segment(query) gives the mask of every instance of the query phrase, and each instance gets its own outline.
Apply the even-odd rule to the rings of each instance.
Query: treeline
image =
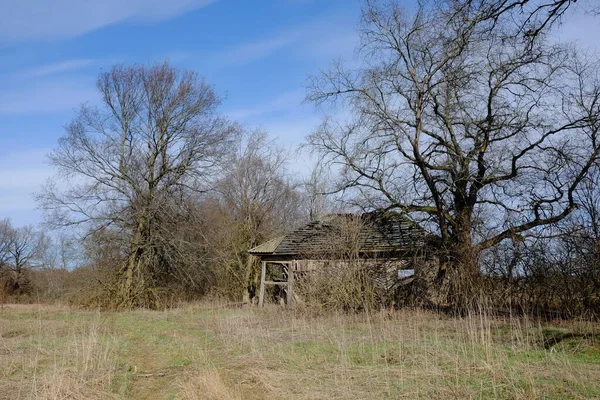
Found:
[[[3,284],[3,295],[19,301],[71,301],[78,304],[124,307],[121,291],[134,248],[139,257],[134,285],[138,285],[137,302],[126,306],[163,307],[172,302],[195,299],[208,294],[240,302],[247,301],[257,282],[259,272],[247,253],[248,249],[326,212],[325,199],[315,189],[321,185],[316,174],[307,180],[300,180],[288,174],[286,167],[290,153],[279,147],[262,132],[245,132],[235,131],[228,150],[201,190],[181,185],[188,193],[174,189],[162,204],[158,199],[139,210],[137,204],[121,203],[123,208],[114,211],[114,197],[106,198],[107,210],[92,217],[101,221],[78,226],[78,221],[69,219],[72,215],[58,215],[59,208],[53,208],[46,223],[57,229],[54,235],[46,235],[32,227],[14,228],[9,220],[2,221],[0,233],[0,274]],[[76,199],[96,201],[101,194],[91,195],[90,187],[77,185]],[[150,225],[143,239],[136,237],[137,220],[125,213],[139,213],[144,224]],[[48,209],[57,198],[46,198]]]
[[[5,281],[5,294],[18,295],[45,292],[44,298],[60,295],[48,293],[57,285],[42,285],[40,276],[65,280],[66,292],[80,302],[117,308],[162,307],[171,299],[188,299],[211,293],[238,301],[247,300],[256,282],[256,267],[248,257],[247,250],[325,211],[319,173],[304,181],[287,173],[290,151],[281,148],[263,132],[247,130],[218,113],[220,101],[210,86],[194,72],[176,70],[166,63],[147,66],[116,66],[99,77],[97,86],[103,100],[100,106],[83,105],[49,158],[59,174],[36,196],[47,217],[43,227],[54,229],[58,242],[52,243],[47,235],[35,231],[33,227],[13,228],[7,219],[0,237],[1,270]],[[60,253],[52,259],[51,252]]]
[[[491,299],[490,303],[508,310],[515,309],[531,314],[566,317],[600,315],[600,172],[596,166],[586,177],[574,195],[579,207],[562,221],[544,230],[533,232],[526,236],[517,236],[490,249],[482,255],[480,264],[485,276],[494,277],[486,295]]]
[[[306,140],[306,147],[320,158],[312,178],[293,179],[284,168],[290,155],[277,148],[265,134],[249,132],[219,112],[220,100],[211,86],[193,71],[181,71],[167,64],[116,66],[100,75],[96,84],[102,101],[96,106],[83,104],[50,158],[58,174],[37,196],[50,227],[68,231],[79,239],[64,248],[76,248],[77,260],[67,266],[69,279],[75,277],[86,301],[116,308],[161,307],[174,298],[192,298],[210,293],[247,302],[257,281],[257,268],[247,254],[248,248],[335,208],[353,211],[381,209],[397,211],[440,238],[435,252],[440,263],[427,288],[444,294],[438,305],[460,311],[489,302],[498,308],[574,315],[599,312],[599,279],[600,75],[598,57],[569,44],[549,40],[549,34],[562,28],[557,22],[573,9],[598,12],[597,5],[568,1],[451,0],[422,3],[404,10],[399,2],[365,1],[359,32],[362,41],[355,61],[335,63],[330,70],[309,79],[307,99],[331,112]],[[2,269],[10,293],[23,291],[24,274],[4,255]],[[326,202],[328,193],[336,193],[341,201],[334,206]],[[42,266],[31,261],[22,265]]]

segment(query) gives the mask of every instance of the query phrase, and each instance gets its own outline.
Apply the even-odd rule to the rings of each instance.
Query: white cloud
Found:
[[[265,103],[251,106],[246,108],[241,108],[232,110],[226,113],[230,117],[234,119],[240,119],[245,120],[260,116],[271,114],[277,112],[296,109],[300,106],[303,100],[305,93],[304,89],[298,89],[283,94]]]
[[[273,33],[269,37],[258,38],[239,45],[217,55],[214,61],[220,65],[243,65],[264,58],[284,49],[294,46],[295,55],[303,58],[316,56],[330,58],[336,58],[349,55],[359,42],[355,29],[354,18],[342,13],[337,15],[327,15],[303,25]]]
[[[0,42],[9,43],[21,42],[31,40],[45,40],[75,37],[109,25],[128,20],[141,21],[145,22],[167,19],[214,2],[215,0],[121,0],[22,0],[16,1],[11,0],[3,2],[0,17]]]
[[[576,43],[586,51],[591,51],[600,54],[600,42],[598,39],[600,36],[600,16],[596,16],[585,13],[585,8],[573,8],[569,14],[564,17],[564,22],[556,31],[553,36],[554,40],[563,41],[571,41]]]
[[[33,210],[37,207],[32,194],[39,191],[42,185],[52,174],[52,169],[46,163],[46,155],[49,150],[45,149],[34,149],[24,151],[3,153],[0,158],[0,218],[8,217],[12,219],[15,224],[20,225],[40,221],[40,213]]]
[[[322,119],[320,116],[312,114],[298,113],[297,115],[284,118],[279,118],[263,121],[261,125],[268,131],[270,135],[277,138],[289,146],[295,147],[305,142],[307,136],[313,132],[318,126]]]
[[[297,178],[308,174],[315,162],[315,157],[311,155],[311,149],[308,147],[301,147],[306,141],[306,137],[314,131],[322,120],[320,116],[306,112],[295,112],[282,117],[273,118],[262,121],[259,127],[267,132],[269,136],[277,140],[277,143],[290,150],[290,156],[288,160],[288,167],[290,172]]]
[[[245,43],[220,54],[215,57],[215,61],[219,64],[230,65],[243,65],[263,58],[273,53],[298,41],[301,37],[300,33],[292,32],[293,33],[280,34],[270,38],[261,39]]]
[[[92,102],[99,97],[91,83],[70,79],[61,79],[57,80],[37,82],[20,87],[0,91],[0,115],[5,114],[25,114],[55,112],[60,111],[71,110],[77,107],[84,102]]]
[[[306,136],[313,132],[321,121],[322,115],[314,110],[312,105],[302,103],[305,95],[305,89],[299,88],[279,95],[268,101],[244,108],[236,109],[224,112],[227,116],[247,124],[251,127],[255,127],[266,131],[270,137],[277,139],[279,143],[293,151],[300,145],[305,142]],[[299,168],[306,162],[295,156],[292,163],[295,170],[299,171],[305,167]]]
[[[81,69],[92,64],[92,60],[88,59],[74,59],[72,60],[67,60],[55,63],[43,65],[31,68],[17,74],[18,77],[26,79],[39,78],[62,73],[69,72]]]
[[[331,35],[328,35],[321,40],[311,44],[311,50],[321,55],[332,58],[338,58],[353,54],[357,48],[359,41],[358,35],[355,30],[348,30],[344,32],[335,32]]]
[[[36,186],[44,182],[50,173],[50,168],[47,164],[47,156],[51,150],[48,149],[31,149],[27,150],[8,152],[4,153],[0,159],[0,193],[11,189]]]
[[[269,101],[246,108],[235,109],[225,113],[230,117],[266,131],[272,137],[276,139],[287,148],[294,150],[305,141],[306,137],[315,130],[322,120],[322,115],[314,109],[312,104],[303,104],[305,89],[296,89],[282,94]],[[305,162],[298,158],[294,158],[294,170],[299,170],[298,167]]]

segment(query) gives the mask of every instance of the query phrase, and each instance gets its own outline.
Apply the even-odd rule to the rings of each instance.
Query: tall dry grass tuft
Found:
[[[190,375],[179,384],[181,398],[188,400],[240,400],[244,397],[234,388],[232,388],[225,383],[220,373],[215,369],[204,371],[200,371]]]
[[[100,314],[87,314],[83,324],[79,319],[74,323],[69,323],[71,312],[67,311],[63,314],[57,314],[49,322],[44,314],[49,307],[38,306],[36,324],[14,324],[14,330],[3,334],[3,346],[11,349],[8,360],[8,368],[5,364],[0,370],[5,377],[0,386],[0,399],[102,399],[117,398],[112,392],[113,380],[118,367],[116,361],[117,341],[107,329]],[[25,378],[17,381],[11,377],[20,376]]]

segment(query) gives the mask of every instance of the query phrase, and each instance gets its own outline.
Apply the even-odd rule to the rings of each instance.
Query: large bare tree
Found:
[[[600,155],[600,84],[596,60],[581,58],[572,47],[546,43],[541,35],[534,41],[523,41],[520,10],[508,8],[491,19],[487,7],[494,2],[481,0],[474,2],[453,1],[421,2],[415,11],[404,10],[395,3],[366,2],[360,29],[362,65],[353,69],[337,63],[327,72],[312,79],[309,98],[319,104],[333,104],[350,111],[352,116],[344,120],[328,118],[308,140],[329,162],[342,166],[337,190],[353,191],[365,201],[367,206],[399,209],[437,233],[442,241],[447,261],[438,274],[439,282],[450,282],[453,302],[471,299],[468,289],[478,276],[478,257],[481,252],[507,239],[517,239],[523,235],[560,221],[577,208],[575,191]]]
[[[123,238],[128,250],[119,272],[119,283],[114,292],[117,307],[130,307],[138,305],[152,305],[154,291],[174,276],[176,248],[171,241],[170,225],[176,217],[186,196],[209,189],[236,133],[236,127],[218,113],[220,101],[211,87],[194,72],[178,70],[166,64],[148,66],[116,66],[98,76],[97,87],[102,100],[98,106],[83,104],[57,148],[50,156],[50,162],[58,169],[58,179],[48,185],[39,197],[52,222],[61,226],[85,226],[85,233],[113,231],[111,235],[98,235]]]

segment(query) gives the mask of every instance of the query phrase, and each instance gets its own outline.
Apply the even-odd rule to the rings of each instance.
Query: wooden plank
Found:
[[[282,281],[265,281],[264,284],[267,285],[272,285],[287,286],[288,284],[288,282]]]
[[[292,305],[293,301],[294,278],[294,271],[296,267],[295,262],[294,264],[290,264],[288,267],[288,272],[287,293],[287,305],[290,306]]]
[[[266,261],[262,261],[261,266],[261,280],[260,284],[259,301],[259,307],[263,307],[264,305],[265,284],[266,272]]]

